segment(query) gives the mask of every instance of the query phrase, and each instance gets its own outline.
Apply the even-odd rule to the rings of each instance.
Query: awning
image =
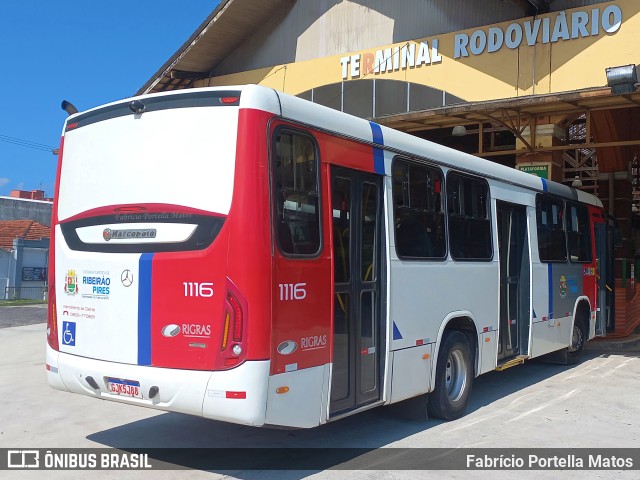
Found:
[[[154,75],[137,91],[136,95],[184,88],[188,88],[195,80],[208,78],[217,64],[233,52],[249,36],[265,23],[265,19],[281,8],[293,5],[294,0],[271,0],[267,2],[256,0],[221,0],[218,6],[190,37]]]
[[[523,128],[530,119],[551,115],[578,115],[593,111],[636,107],[640,106],[640,92],[622,95],[612,95],[610,87],[600,87],[556,94],[535,95],[505,99],[466,103],[418,111],[382,116],[375,119],[378,123],[401,131],[412,132],[440,128],[451,128],[458,125],[469,125],[495,121],[509,127],[513,126]]]

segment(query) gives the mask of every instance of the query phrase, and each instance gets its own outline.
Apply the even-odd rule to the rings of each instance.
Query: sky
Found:
[[[47,196],[53,196],[57,161],[51,150],[58,147],[63,123],[67,115],[60,107],[62,100],[68,100],[81,111],[133,95],[182,45],[218,4],[220,0],[112,0],[104,1],[78,0],[2,0],[0,16],[0,106],[4,110],[0,114],[0,196],[8,196],[11,190],[44,190]]]

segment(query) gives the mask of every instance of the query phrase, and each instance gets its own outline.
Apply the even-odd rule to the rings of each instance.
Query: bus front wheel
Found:
[[[471,351],[467,337],[461,331],[447,331],[444,335],[438,356],[436,370],[435,390],[429,394],[428,409],[429,415],[446,420],[453,420],[462,416],[466,408],[473,381],[473,368]]]

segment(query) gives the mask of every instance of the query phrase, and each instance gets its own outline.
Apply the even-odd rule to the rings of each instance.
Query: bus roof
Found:
[[[524,172],[417,137],[384,126],[378,125],[382,132],[382,147],[412,157],[421,158],[454,169],[491,178],[523,187],[602,207],[602,202],[595,196],[583,191]],[[281,107],[281,115],[286,118],[308,124],[322,130],[327,130],[326,125],[331,125],[331,131],[369,143],[376,143],[372,138],[370,122],[366,120],[317,104],[311,104],[307,101],[278,91]]]
[[[211,87],[182,90],[143,95],[124,99],[69,116],[64,125],[63,133],[70,123],[77,122],[79,118],[90,116],[133,101],[162,96],[196,95],[208,92],[218,92],[223,91],[240,93],[240,108],[252,108],[266,111],[290,120],[305,124],[314,128],[381,147],[413,158],[426,160],[453,169],[494,179],[537,191],[546,192],[566,198],[602,207],[602,202],[595,196],[568,186],[545,179],[417,137],[383,126],[375,124],[382,134],[375,138],[372,134],[372,122],[346,113],[259,85],[240,85],[236,86]]]

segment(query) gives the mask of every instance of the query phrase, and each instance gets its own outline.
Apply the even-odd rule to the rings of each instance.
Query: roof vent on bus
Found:
[[[61,108],[66,111],[68,115],[72,115],[78,113],[78,109],[70,102],[65,100],[63,100],[61,104]]]
[[[129,103],[129,106],[130,110],[136,114],[142,114],[145,108],[145,105],[139,100],[134,100]]]

